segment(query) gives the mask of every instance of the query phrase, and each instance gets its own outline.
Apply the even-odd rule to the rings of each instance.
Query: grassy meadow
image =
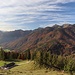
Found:
[[[62,71],[57,71],[50,69],[52,70],[44,68],[40,68],[37,66],[35,66],[34,61],[21,61],[19,62],[15,62],[18,66],[15,67],[9,70],[0,70],[0,75],[70,75],[66,73],[65,73]],[[1,67],[4,63],[8,63],[10,62],[0,61],[0,65]]]

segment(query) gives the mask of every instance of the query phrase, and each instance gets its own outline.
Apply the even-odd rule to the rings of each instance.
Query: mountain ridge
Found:
[[[66,54],[64,55],[68,54],[72,54],[75,53],[75,25],[73,24],[74,25],[69,24],[65,24],[61,26],[56,25],[52,27],[40,28],[34,30],[29,32],[30,33],[25,36],[19,38],[14,41],[13,39],[12,41],[5,43],[0,44],[5,48],[7,48],[13,50],[20,51],[24,51],[28,49],[33,50],[49,50],[53,53],[58,54],[63,54],[61,55]]]

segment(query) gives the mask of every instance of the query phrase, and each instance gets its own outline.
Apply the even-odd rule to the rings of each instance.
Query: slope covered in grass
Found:
[[[20,62],[16,62],[17,65],[19,65],[9,70],[5,70],[5,73],[3,70],[4,74],[2,75],[70,75],[61,71],[55,71],[43,68],[39,68],[38,66],[35,66],[34,61],[22,61]]]
[[[0,67],[3,66],[4,66],[5,62],[7,64],[11,62],[7,61],[0,61]]]

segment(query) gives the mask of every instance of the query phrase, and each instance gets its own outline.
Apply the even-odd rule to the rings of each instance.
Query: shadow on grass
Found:
[[[21,62],[23,60],[15,59],[7,59],[4,61],[9,62]]]

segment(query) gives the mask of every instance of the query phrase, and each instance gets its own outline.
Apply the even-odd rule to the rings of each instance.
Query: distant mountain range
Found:
[[[0,31],[0,45],[4,47],[5,48],[7,48],[13,50],[20,51],[24,51],[28,49],[33,50],[45,50],[49,51],[50,49],[51,53],[59,54],[63,55],[63,54],[65,55],[70,54],[74,54],[75,52],[75,25],[73,24],[74,25],[69,24],[65,24],[61,26],[57,25],[52,26],[54,27],[39,28],[34,30],[25,31],[21,30],[17,30],[9,32],[4,32]]]

